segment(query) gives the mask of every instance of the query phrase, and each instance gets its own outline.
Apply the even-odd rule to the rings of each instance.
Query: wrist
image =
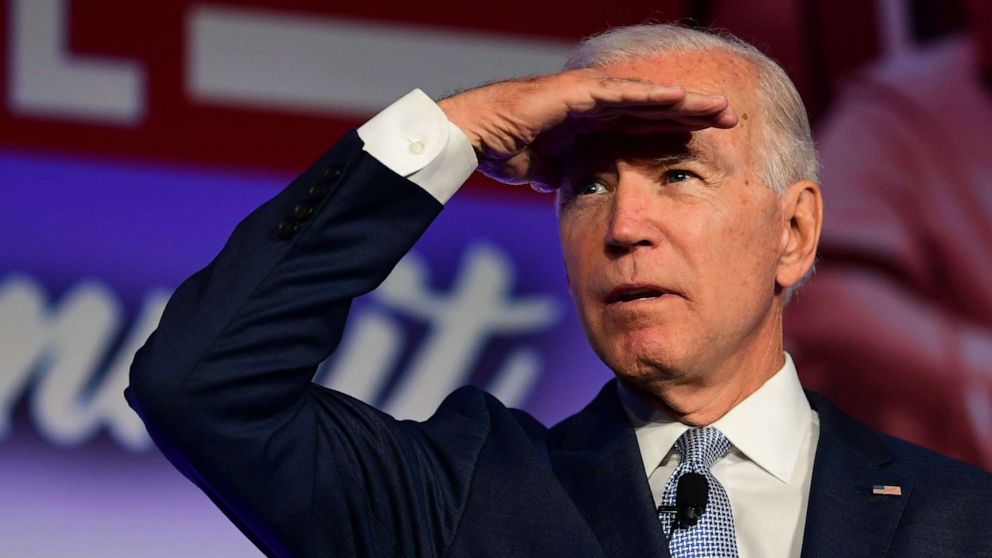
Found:
[[[462,97],[467,93],[462,93],[437,101],[437,104],[451,124],[458,128],[469,142],[476,154],[481,153],[482,143],[481,137],[470,125],[469,109]]]

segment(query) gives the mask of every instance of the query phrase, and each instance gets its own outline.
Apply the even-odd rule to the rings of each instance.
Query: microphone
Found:
[[[709,486],[706,477],[700,473],[689,472],[679,478],[676,495],[676,508],[679,525],[688,527],[696,525],[707,504]]]
[[[676,491],[676,506],[659,506],[658,513],[676,513],[677,527],[690,527],[696,525],[700,517],[704,513],[708,498],[709,485],[705,476],[699,473],[689,472],[684,474],[679,478]]]

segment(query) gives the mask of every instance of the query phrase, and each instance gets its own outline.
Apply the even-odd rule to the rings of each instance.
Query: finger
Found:
[[[733,128],[739,120],[737,116],[726,111],[713,114],[682,114],[664,110],[654,110],[643,108],[636,108],[624,107],[600,112],[593,115],[584,115],[573,118],[571,123],[559,125],[567,129],[579,128],[584,130],[611,127],[618,119],[631,122],[637,121],[671,123],[677,125],[682,124],[688,126],[703,128]]]
[[[638,118],[645,120],[663,120],[686,121],[695,120],[716,122],[725,114],[732,114],[728,111],[708,112],[681,112],[665,108],[646,106],[642,107],[617,107],[605,108],[599,111],[580,115],[576,115],[575,119],[581,121],[605,121],[622,117]]]
[[[715,114],[729,109],[729,101],[726,96],[699,93],[697,92],[689,91],[681,102],[672,108],[678,113],[696,115]]]
[[[703,112],[698,114],[677,112],[663,108],[647,107],[626,107],[620,108],[606,109],[595,114],[581,116],[579,126],[610,124],[618,119],[623,118],[631,120],[658,121],[666,121],[680,123],[708,128],[732,128],[737,124],[738,116],[727,110],[714,113]]]
[[[621,120],[612,126],[608,126],[594,132],[592,134],[610,133],[626,135],[663,135],[693,132],[711,128],[710,122],[687,120],[683,121],[666,120],[662,121],[628,120]]]
[[[631,119],[621,118],[608,123],[597,123],[583,127],[559,144],[558,152],[568,147],[575,138],[582,136],[595,136],[605,134],[630,135],[664,135],[693,132],[712,127],[704,122],[678,122],[670,120],[661,120],[653,121],[638,119]]]
[[[641,80],[625,79],[601,76],[589,77],[583,76],[568,84],[569,95],[566,101],[571,112],[580,113],[591,111],[603,106],[646,105],[668,105],[680,102],[686,95],[684,88],[676,84],[665,85]]]
[[[594,109],[578,113],[573,113],[574,117],[585,119],[604,120],[615,118],[619,115],[627,115],[650,120],[668,120],[694,122],[698,119],[709,122],[708,126],[726,128],[736,126],[737,118],[729,109],[726,97],[696,94],[677,103],[664,105],[642,104],[611,104],[598,106]]]
[[[560,178],[561,174],[560,161],[555,157],[535,157],[534,163],[531,167],[530,185],[533,190],[544,193],[554,191],[559,187],[561,180]]]
[[[587,102],[592,104],[585,108],[591,110],[601,107],[610,106],[673,106],[683,101],[686,95],[685,89],[678,85],[669,86],[640,82],[623,81],[622,83],[616,83],[610,80],[599,82],[599,86],[588,90],[589,98]]]
[[[693,92],[687,92],[684,98],[678,102],[667,104],[604,104],[582,114],[585,115],[593,115],[618,110],[626,110],[632,113],[642,113],[646,116],[654,115],[659,118],[676,117],[683,115],[697,115],[701,116],[716,115],[725,111],[729,111],[729,101],[723,95],[712,95]]]
[[[605,118],[597,119],[586,119],[570,122],[568,126],[561,126],[543,135],[535,146],[541,149],[542,156],[555,156],[570,145],[577,137],[605,134],[636,135],[664,135],[689,133],[711,128],[732,126],[735,122],[736,117],[726,122],[720,117],[716,119],[710,118],[688,116],[678,119],[647,119],[632,115],[617,112]]]

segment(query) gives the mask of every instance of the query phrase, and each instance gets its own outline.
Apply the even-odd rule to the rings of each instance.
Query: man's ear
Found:
[[[822,197],[818,184],[809,180],[802,180],[791,185],[781,196],[780,200],[783,222],[779,264],[776,276],[777,283],[783,288],[789,288],[799,283],[813,265],[820,236],[823,216]]]

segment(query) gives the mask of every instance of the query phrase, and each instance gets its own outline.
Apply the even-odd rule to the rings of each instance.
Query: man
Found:
[[[787,297],[812,267],[820,228],[822,204],[803,106],[783,71],[748,44],[663,24],[619,29],[583,43],[564,73],[476,88],[436,104],[414,92],[344,139],[283,192],[243,221],[215,262],[179,286],[156,332],[136,357],[128,397],[164,453],[266,553],[281,556],[839,556],[983,555],[992,551],[981,530],[989,522],[989,475],[868,430],[812,394],[807,402],[782,343],[781,316]],[[457,390],[425,423],[399,422],[357,401],[310,383],[311,374],[339,340],[350,299],[376,287],[472,170],[476,159],[481,170],[504,181],[558,188],[561,241],[570,288],[591,345],[617,376],[587,408],[551,429],[472,388]],[[681,486],[683,478],[700,483],[705,506]]]

